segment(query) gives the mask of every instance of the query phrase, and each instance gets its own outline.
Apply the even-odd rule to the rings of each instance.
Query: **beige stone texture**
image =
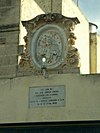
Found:
[[[10,55],[17,55],[17,46],[11,45],[6,45],[6,47],[5,49],[5,45],[1,45],[0,48],[0,56],[4,56],[7,55],[5,56]]]
[[[16,115],[16,104],[15,99],[13,93],[14,93],[14,89],[12,88],[11,87],[11,82],[13,82],[9,79],[5,79],[7,80],[2,79],[1,81],[0,79],[0,123],[9,122],[7,123],[14,122],[16,118],[15,119]]]
[[[15,64],[11,64],[13,65],[8,65],[0,66],[0,80],[4,78],[12,78],[16,77],[17,69],[17,65]]]
[[[19,21],[20,15],[19,11],[20,7],[20,1],[18,0],[19,1],[7,0],[0,0],[0,4],[1,2],[0,7],[0,25],[3,24],[3,25],[6,24],[19,23],[20,19]]]
[[[3,66],[1,67],[10,65],[12,66],[13,65],[11,64],[16,65],[17,61],[17,56],[11,55],[13,56],[4,56],[2,57],[1,55],[0,60],[0,67]]]
[[[42,8],[42,11],[46,13],[50,13],[51,11],[51,4],[52,0],[34,0],[34,2],[38,5],[41,10]],[[36,9],[37,11],[39,10],[37,9]],[[57,3],[58,3],[58,2],[57,1]],[[37,6],[37,8],[38,8],[38,7]]]
[[[9,80],[0,80],[0,91],[0,123],[5,122],[36,122],[57,121],[71,121],[92,120],[100,120],[100,81],[99,83],[100,76],[98,75],[94,75],[82,76],[78,74],[68,74],[62,75],[58,74],[60,75],[49,75],[49,79],[43,79],[45,78],[40,76],[36,77],[34,76],[26,77],[22,77]],[[43,108],[36,107],[38,108],[34,107],[29,108],[29,87],[40,86],[51,86],[54,85],[65,85],[66,89],[65,94],[65,106],[63,107],[41,107]]]
[[[97,73],[99,73],[100,75],[100,36],[98,34],[97,36]]]
[[[80,73],[83,74],[89,74],[90,70],[88,69],[90,69],[89,62],[89,24],[83,13],[81,11],[76,5],[73,1],[74,0],[62,0],[62,14],[68,17],[77,17],[79,19],[80,23],[81,24],[76,25],[75,30],[75,34],[77,38],[76,43],[76,47],[78,48],[80,55]]]
[[[90,33],[90,73],[92,74],[97,73],[97,33]]]
[[[16,76],[17,68],[18,60],[17,62],[18,52],[19,36],[19,31],[20,15],[20,0],[0,0],[0,79],[3,78],[11,78]]]
[[[57,0],[59,1],[53,0],[51,0],[51,12],[56,13],[62,13],[62,0]]]
[[[1,39],[0,43],[1,41],[0,45],[2,45],[2,41],[5,42],[4,44],[11,45],[17,45],[19,42],[19,31],[14,31],[10,32],[1,32],[0,35],[0,41]],[[3,41],[3,40],[4,40],[5,41]]]
[[[32,19],[38,15],[44,13],[45,13],[46,10],[48,11],[48,9],[50,13],[49,7],[50,9],[51,3],[50,1],[52,0],[43,0],[45,1],[39,0],[24,0],[22,1],[21,2],[21,20],[23,21]],[[44,8],[46,7],[47,9]],[[44,9],[45,11],[43,11]]]

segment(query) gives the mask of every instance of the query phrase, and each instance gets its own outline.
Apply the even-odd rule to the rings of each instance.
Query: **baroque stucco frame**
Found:
[[[62,74],[64,69],[64,71],[67,70],[69,68],[78,68],[79,62],[79,55],[78,50],[79,49],[75,48],[75,43],[76,37],[74,33],[75,25],[79,23],[79,21],[76,17],[74,18],[69,18],[62,15],[58,13],[50,13],[48,14],[43,14],[39,15],[32,19],[28,21],[22,21],[23,26],[25,27],[27,31],[27,35],[24,37],[25,45],[25,49],[21,56],[20,62],[19,64],[19,68],[26,71],[27,70],[31,71],[35,74],[40,74],[41,72],[41,70],[37,69],[37,68],[32,61],[31,54],[30,46],[32,33],[41,27],[45,26],[43,25],[52,24],[59,25],[61,27],[66,29],[66,35],[68,43],[67,48],[67,53],[65,58],[63,62],[56,68],[53,69],[58,73],[61,72]],[[52,71],[54,70],[48,70],[48,72]]]

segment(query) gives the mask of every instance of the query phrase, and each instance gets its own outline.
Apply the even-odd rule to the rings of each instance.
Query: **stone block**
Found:
[[[0,8],[7,6],[11,6],[12,4],[12,0],[0,0]]]
[[[8,56],[13,55],[17,55],[18,53],[18,47],[13,45],[6,45],[6,48],[5,45],[1,45],[0,48],[0,57]]]
[[[4,66],[13,65],[17,65],[17,56],[3,56],[5,57],[0,57],[0,66]]]
[[[34,0],[41,9],[46,13],[52,12],[51,11],[51,0]]]
[[[18,0],[0,0],[0,8],[8,7],[20,5],[20,1]]]
[[[7,6],[9,7],[0,8],[0,25],[3,24],[9,24],[13,22],[14,23],[20,23],[20,10],[19,6],[10,6],[12,7]]]
[[[51,6],[52,12],[57,13],[62,13],[62,0],[57,0],[59,1],[55,0],[52,0],[52,8]]]
[[[4,66],[6,67],[2,66],[4,67],[0,66],[0,78],[11,78],[16,76],[17,68],[17,66],[15,65],[11,65],[13,66]]]
[[[9,45],[17,45],[19,41],[19,31],[15,31],[13,32],[1,32],[0,35],[0,45],[6,44]]]
[[[15,105],[16,105],[14,96],[13,92],[13,88],[11,87],[12,81],[11,79],[0,79],[0,120],[2,123],[5,122],[14,122],[15,118],[16,117],[14,117],[16,113],[15,108],[16,108]]]
[[[3,37],[0,37],[0,45],[6,44],[6,39],[3,35]]]

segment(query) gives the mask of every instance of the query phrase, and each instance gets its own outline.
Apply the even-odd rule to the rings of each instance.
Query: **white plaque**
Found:
[[[29,105],[30,109],[32,107],[40,107],[55,106],[64,106],[65,104],[65,86],[63,85],[60,85],[56,86],[51,86],[35,87],[30,87],[29,92]]]

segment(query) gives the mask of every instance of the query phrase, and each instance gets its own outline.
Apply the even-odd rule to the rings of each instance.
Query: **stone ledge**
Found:
[[[61,74],[80,74],[80,68],[78,67],[76,68],[68,68],[65,70],[57,69],[55,70],[51,70],[47,71],[47,75],[58,74],[56,75]],[[34,75],[35,76],[42,75],[42,70],[40,71],[38,71],[34,73],[31,69],[27,70],[23,70],[19,68],[17,72],[17,77],[21,77]]]

